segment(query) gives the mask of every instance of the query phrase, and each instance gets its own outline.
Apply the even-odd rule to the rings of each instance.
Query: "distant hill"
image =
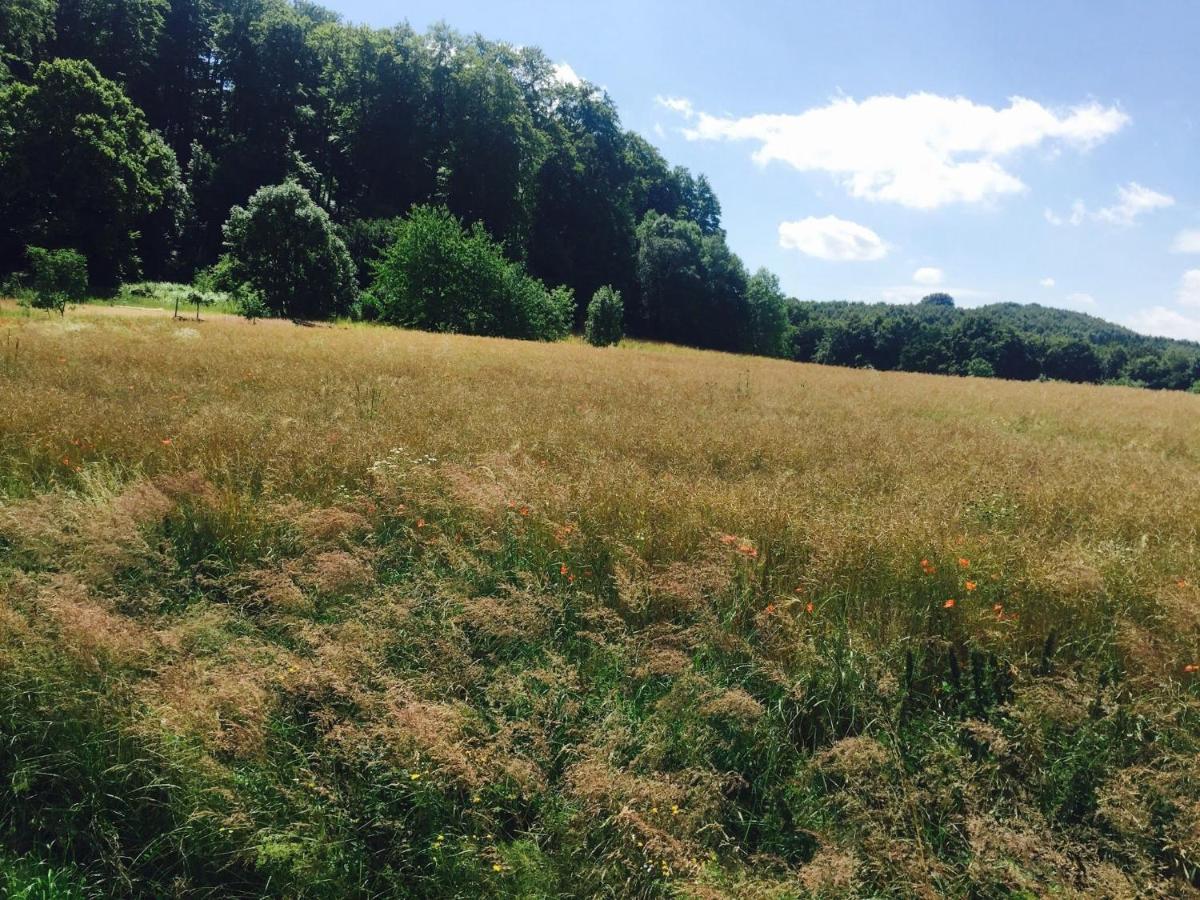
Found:
[[[992,376],[1026,380],[1045,378],[1082,382],[1124,384],[1160,389],[1193,390],[1200,382],[1200,343],[1141,335],[1127,328],[1084,313],[1032,304],[998,303],[970,309],[958,308],[947,295],[932,295],[919,303],[910,305],[837,301],[796,301],[789,307],[793,359],[829,364],[961,375]]]

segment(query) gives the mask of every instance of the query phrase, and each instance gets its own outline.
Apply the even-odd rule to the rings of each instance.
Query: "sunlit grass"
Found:
[[[747,896],[1070,894],[1124,896],[1180,893],[1200,862],[1199,708],[1200,610],[1196,509],[1200,509],[1200,397],[1133,390],[852,371],[646,345],[595,350],[578,341],[545,345],[370,328],[150,320],[95,315],[82,308],[62,319],[0,319],[0,631],[1,839],[12,854],[101,875],[122,892],[314,895]]]

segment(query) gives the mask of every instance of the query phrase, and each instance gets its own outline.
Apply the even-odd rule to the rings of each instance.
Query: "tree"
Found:
[[[1103,364],[1098,354],[1090,344],[1078,339],[1053,341],[1046,349],[1042,362],[1042,371],[1048,378],[1076,382],[1099,382],[1103,374]]]
[[[82,300],[87,290],[87,261],[83,255],[71,249],[52,250],[30,246],[25,249],[29,263],[30,285],[35,294],[33,304],[34,308],[59,311],[63,316],[68,302]]]
[[[588,305],[585,329],[585,339],[594,346],[600,347],[618,344],[623,336],[623,326],[624,308],[620,292],[608,285],[604,285],[596,291]]]
[[[761,267],[748,281],[746,294],[749,308],[750,317],[746,350],[751,353],[776,357],[786,357],[790,355],[791,345],[790,325],[788,317],[787,300],[781,289],[778,276]]]
[[[251,198],[246,208],[234,206],[225,225],[227,281],[233,284],[244,283],[252,287],[272,315],[298,320],[325,318],[347,312],[358,295],[353,263],[344,244],[337,235],[328,214],[314,202],[307,191],[293,180],[282,184],[260,188]]]
[[[556,340],[569,333],[575,300],[568,288],[547,291],[543,283],[529,276],[520,265],[505,258],[501,247],[477,222],[467,230],[445,207],[418,206],[397,229],[396,238],[377,265],[371,293],[381,321],[426,330],[541,340]]]
[[[143,115],[114,83],[102,77],[90,62],[60,59],[38,66],[31,84],[13,83],[0,87],[0,270],[16,270],[24,244],[77,247],[91,263],[93,283],[108,288],[139,269],[137,250],[139,231],[155,216],[185,196],[174,154],[147,125]]]
[[[925,296],[921,299],[920,303],[927,306],[953,308],[955,304],[953,297],[947,293],[941,292],[936,292]]]
[[[55,0],[6,0],[0,4],[0,83],[13,74],[19,77],[26,77],[40,49],[52,39],[54,31]]]
[[[641,313],[649,334],[658,339],[714,349],[741,350],[745,345],[749,314],[746,297],[747,277],[741,261],[728,248],[721,233],[705,235],[696,223],[650,212],[637,230],[638,244],[637,271],[643,306]]]

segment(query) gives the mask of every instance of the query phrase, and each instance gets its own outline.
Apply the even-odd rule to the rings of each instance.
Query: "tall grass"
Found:
[[[1196,509],[1200,507],[1200,397],[1121,389],[859,372],[657,347],[549,346],[368,328],[119,319],[79,313],[66,322],[0,318],[0,874],[36,867],[109,895],[254,896],[1178,896],[1195,889],[1200,858],[1200,609]]]

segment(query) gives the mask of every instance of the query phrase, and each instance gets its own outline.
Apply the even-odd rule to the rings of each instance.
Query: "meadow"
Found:
[[[1172,897],[1196,895],[1200,876],[1200,397],[1182,393],[840,369],[638,343],[603,349],[346,326],[116,316],[81,308],[64,318],[0,316],[0,888],[17,897]]]

